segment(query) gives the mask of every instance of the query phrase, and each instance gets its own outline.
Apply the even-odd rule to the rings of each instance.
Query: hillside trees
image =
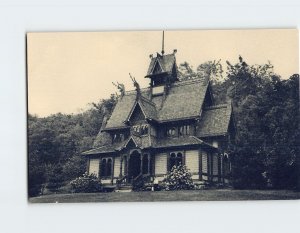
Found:
[[[54,189],[62,185],[65,181],[69,181],[83,174],[86,170],[86,160],[80,153],[91,148],[95,137],[100,129],[104,115],[103,105],[109,115],[117,98],[113,94],[110,99],[100,101],[91,105],[90,109],[78,114],[74,114],[70,115],[58,113],[44,118],[40,118],[29,114],[28,117],[28,177],[29,195],[35,195],[39,193],[42,185],[46,183]]]
[[[212,88],[215,99],[215,104],[223,103],[230,100],[233,106],[236,129],[236,140],[234,145],[231,145],[232,171],[233,185],[238,188],[262,188],[268,186],[275,188],[295,188],[297,181],[297,160],[299,152],[299,74],[292,75],[289,79],[283,80],[273,72],[273,67],[271,63],[267,63],[262,65],[248,65],[240,55],[238,62],[234,65],[227,61],[227,74],[217,75],[223,79],[216,80],[215,72],[222,73],[222,69],[213,69],[205,74],[212,74]],[[179,67],[181,73],[188,77],[201,78],[203,74],[198,72],[201,68],[205,67],[209,70],[209,65],[199,66],[195,72],[187,62]],[[205,64],[214,64],[212,61]]]

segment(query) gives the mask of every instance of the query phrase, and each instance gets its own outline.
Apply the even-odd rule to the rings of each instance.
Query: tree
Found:
[[[263,184],[259,180],[263,177],[273,188],[294,188],[297,182],[296,171],[296,159],[299,134],[298,128],[299,120],[299,104],[298,97],[299,89],[298,85],[299,81],[299,76],[293,76],[287,80],[282,80],[273,73],[273,67],[270,63],[263,65],[250,66],[240,57],[238,63],[234,65],[228,64],[227,78],[224,83],[227,87],[227,96],[232,99],[237,130],[235,155],[238,159],[234,160],[233,180],[243,179],[246,185],[252,186],[249,177],[256,177],[258,185]],[[244,169],[243,164],[247,165],[249,169]],[[259,173],[261,177],[252,176]],[[239,174],[238,169],[244,170]]]
[[[56,190],[61,185],[65,182],[75,178],[82,174],[86,171],[86,161],[84,157],[79,155],[81,152],[89,149],[93,146],[93,142],[101,127],[104,114],[110,115],[115,104],[116,100],[116,96],[112,95],[108,100],[101,100],[97,103],[90,104],[91,108],[84,112],[77,114],[64,114],[60,113],[51,115],[47,117],[41,118],[28,114],[28,188],[30,197],[31,196],[40,194],[41,188],[47,184],[52,190]]]

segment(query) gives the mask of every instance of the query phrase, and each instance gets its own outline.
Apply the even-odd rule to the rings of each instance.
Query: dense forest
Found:
[[[232,161],[232,184],[234,188],[254,189],[258,188],[291,189],[299,188],[299,144],[299,75],[295,74],[290,77],[282,78],[274,73],[272,64],[254,65],[249,65],[239,56],[239,62],[235,64],[228,62],[225,73],[220,61],[210,61],[200,65],[195,70],[186,62],[179,66],[180,80],[201,78],[209,76],[211,81],[216,104],[231,101],[233,107],[236,130],[235,142],[227,149]],[[104,116],[104,108],[110,114],[118,97],[112,94],[109,99],[101,100],[97,103],[91,103],[89,109],[82,113],[69,115],[60,113],[42,118],[29,114],[28,119],[28,176],[29,196],[37,195],[43,187],[54,190],[66,184],[86,171],[86,160],[79,154],[85,150],[90,149],[99,130]]]

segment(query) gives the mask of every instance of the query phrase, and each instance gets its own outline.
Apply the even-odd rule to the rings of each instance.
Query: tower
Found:
[[[175,55],[177,51],[178,50],[174,49],[173,53],[164,55],[164,34],[163,32],[162,52],[161,53],[157,53],[156,57],[153,57],[153,55],[150,55],[150,59],[151,59],[147,74],[145,77],[150,79],[150,87],[151,85],[153,91],[152,94],[155,95],[163,94],[165,88],[163,87],[167,86],[176,81],[178,81],[178,75],[177,68],[176,59]]]

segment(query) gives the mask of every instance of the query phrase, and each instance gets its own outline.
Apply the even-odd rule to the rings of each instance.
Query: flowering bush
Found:
[[[187,190],[194,189],[194,186],[191,173],[188,170],[185,165],[180,165],[178,166],[173,166],[170,172],[168,172],[164,180],[163,181],[166,190]]]
[[[97,177],[96,175],[92,174],[88,175],[87,171],[86,173],[85,173],[81,176],[71,181],[70,184],[74,192],[78,193],[87,192],[85,193],[93,192],[97,192],[102,191],[102,186],[101,182]]]

